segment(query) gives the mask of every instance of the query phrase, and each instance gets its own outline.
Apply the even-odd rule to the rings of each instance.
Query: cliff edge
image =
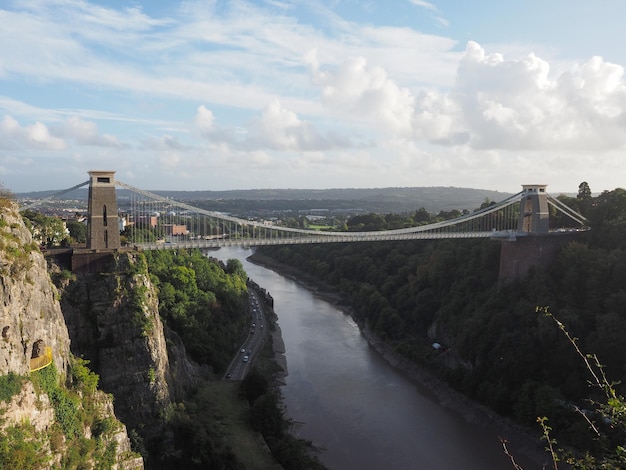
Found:
[[[59,295],[48,274],[46,262],[13,201],[5,197],[0,197],[0,411],[3,420],[0,426],[0,440],[6,444],[0,447],[0,468],[84,468],[143,469],[143,459],[130,450],[130,443],[125,426],[115,418],[111,396],[97,390],[98,377],[86,367],[86,362],[73,358],[70,352],[70,338],[58,299]]]

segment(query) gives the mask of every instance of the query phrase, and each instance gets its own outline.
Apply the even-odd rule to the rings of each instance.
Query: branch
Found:
[[[500,437],[500,441],[504,450],[505,456],[506,454],[509,458],[515,470],[525,470],[521,466],[517,464],[513,456],[508,449],[507,445],[508,441],[506,438]]]

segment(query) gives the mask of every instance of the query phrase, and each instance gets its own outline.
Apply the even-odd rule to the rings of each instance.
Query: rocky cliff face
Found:
[[[129,428],[134,429],[147,441],[160,434],[165,413],[175,397],[184,393],[187,384],[191,385],[198,374],[196,367],[188,361],[180,343],[173,335],[166,341],[163,325],[159,316],[157,294],[148,274],[145,260],[141,254],[136,252],[111,253],[110,261],[102,273],[76,274],[60,283],[62,298],[61,305],[70,331],[73,352],[90,360],[101,379],[101,388],[115,396],[116,411]]]
[[[143,460],[131,451],[126,429],[115,417],[111,398],[104,393],[95,391],[89,394],[89,404],[83,401],[88,397],[80,392],[66,391],[61,385],[68,376],[70,361],[70,338],[58,300],[58,294],[48,275],[46,262],[23,222],[14,203],[7,199],[0,198],[0,381],[1,388],[0,413],[3,419],[0,428],[0,438],[9,444],[0,450],[3,463],[15,468],[22,467],[27,457],[32,468],[48,468],[62,465],[72,459],[73,446],[81,439],[93,440],[93,446],[81,458],[84,464],[92,467],[97,459],[104,459],[105,451],[98,453],[97,448],[100,444],[113,451],[106,457],[110,468],[131,470],[143,468]],[[52,397],[45,393],[37,376],[47,370],[57,394]],[[74,434],[65,431],[60,405],[65,405],[64,411],[74,414]],[[111,428],[95,442],[93,423],[110,423]],[[84,423],[78,417],[88,415],[94,418],[94,422]],[[32,371],[44,367],[40,372]],[[12,453],[11,448],[20,449]],[[9,385],[14,384],[14,391]]]
[[[46,263],[14,206],[6,206],[0,213],[0,329],[1,333],[0,346],[0,373],[5,374],[9,372],[25,375],[29,374],[31,358],[44,355],[46,346],[50,348],[56,366],[62,373],[66,373],[70,340],[61,310],[56,298],[57,294],[51,282],[46,269]]]

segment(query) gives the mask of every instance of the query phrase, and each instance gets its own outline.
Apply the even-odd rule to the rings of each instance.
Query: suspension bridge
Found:
[[[31,208],[89,185],[87,249],[114,249],[127,245],[146,250],[182,248],[215,248],[231,246],[247,247],[273,245],[389,241],[393,240],[487,238],[514,240],[533,234],[550,234],[589,230],[588,222],[585,218],[546,192],[546,185],[523,185],[522,191],[474,212],[467,211],[457,218],[411,227],[390,230],[354,232],[348,231],[327,231],[295,228],[282,225],[279,221],[244,218],[207,210],[149,192],[114,179],[113,171],[91,171],[89,180],[40,200],[32,202],[20,209]],[[558,214],[569,221],[567,229],[550,227],[550,216]],[[116,188],[127,190],[123,201],[118,199]],[[120,232],[127,234],[120,239]]]

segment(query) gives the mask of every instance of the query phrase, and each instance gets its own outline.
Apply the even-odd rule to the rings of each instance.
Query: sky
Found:
[[[450,186],[518,192],[523,184],[547,184],[549,194],[575,193],[584,180],[594,193],[626,186],[626,82],[624,77],[626,1],[620,0],[482,0],[476,3],[465,0],[136,0],[0,0],[0,183],[13,192],[65,189],[87,180],[89,170],[114,170],[116,179],[144,190],[215,190],[281,188],[315,189]]]

